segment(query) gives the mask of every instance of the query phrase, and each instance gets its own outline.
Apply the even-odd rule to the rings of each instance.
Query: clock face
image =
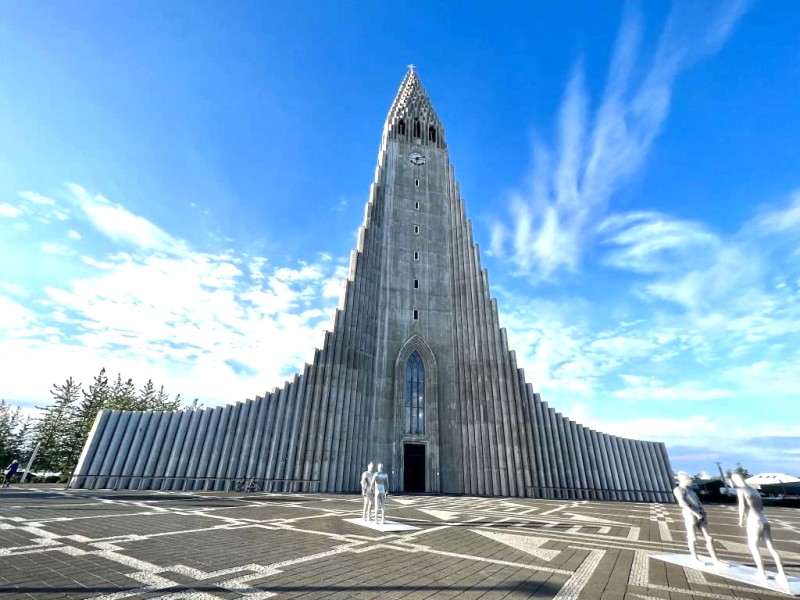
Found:
[[[426,158],[422,153],[416,151],[409,154],[409,158],[410,162],[416,165],[421,165],[425,164]]]

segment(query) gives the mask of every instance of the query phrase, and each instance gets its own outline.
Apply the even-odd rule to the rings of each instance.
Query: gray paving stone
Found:
[[[772,599],[784,596],[647,558],[647,553],[686,552],[682,521],[677,507],[632,503],[570,502],[452,497],[389,497],[388,518],[414,523],[419,530],[388,535],[344,521],[360,514],[360,498],[344,495],[283,495],[277,494],[68,492],[34,487],[5,489],[0,495],[4,508],[0,517],[0,595],[4,598],[65,598],[230,600],[268,598],[480,598],[484,600],[543,598],[584,600],[748,598]],[[729,506],[709,506],[710,527],[723,559],[750,564],[735,511]],[[800,552],[795,541],[800,527],[800,511],[769,509],[777,545],[791,575],[800,572]]]

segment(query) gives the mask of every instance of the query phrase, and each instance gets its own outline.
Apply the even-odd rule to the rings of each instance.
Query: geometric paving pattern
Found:
[[[785,598],[789,596],[654,559],[650,555],[686,552],[683,522],[677,505],[460,497],[388,496],[387,517],[419,529],[384,534],[346,521],[361,516],[362,498],[350,495],[84,491],[32,486],[5,488],[0,493],[0,598],[62,598],[222,600],[277,598],[481,598],[634,599]],[[752,565],[734,505],[705,505],[720,559]],[[789,575],[800,575],[800,510],[767,507],[775,541]],[[764,555],[767,570],[775,570],[770,556]]]

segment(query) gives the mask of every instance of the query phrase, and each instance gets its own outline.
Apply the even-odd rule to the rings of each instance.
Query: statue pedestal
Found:
[[[420,528],[387,520],[382,524],[371,521],[364,521],[363,518],[354,518],[352,519],[342,519],[346,522],[382,532],[387,532],[406,531],[417,530]]]
[[[794,596],[800,596],[800,578],[788,576],[789,585],[788,590],[785,582],[775,573],[767,571],[768,579],[764,579],[759,576],[756,568],[735,563],[728,563],[724,565],[717,565],[708,557],[700,556],[701,561],[695,561],[689,554],[652,554],[651,558],[694,569],[707,573],[746,583],[764,589],[780,592]]]

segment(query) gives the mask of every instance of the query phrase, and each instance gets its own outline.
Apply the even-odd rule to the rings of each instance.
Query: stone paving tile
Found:
[[[562,600],[627,600],[737,598],[775,599],[786,596],[648,558],[649,553],[686,553],[682,518],[676,505],[417,496],[389,497],[387,516],[421,528],[415,531],[386,534],[343,521],[361,515],[360,496],[328,495],[102,491],[70,491],[32,486],[4,489],[0,496],[0,597],[5,598],[64,598],[229,600],[269,598],[485,598],[555,598]],[[751,561],[734,506],[709,506],[709,518],[720,556],[749,565]],[[800,573],[800,510],[768,509],[776,541],[790,575]]]
[[[39,525],[60,536],[79,535],[97,538],[125,535],[143,535],[208,528],[225,524],[202,515],[177,515],[169,513],[151,513],[143,509],[140,513],[130,512],[123,515],[107,515],[86,519],[81,518],[64,521],[55,521],[39,520]]]

